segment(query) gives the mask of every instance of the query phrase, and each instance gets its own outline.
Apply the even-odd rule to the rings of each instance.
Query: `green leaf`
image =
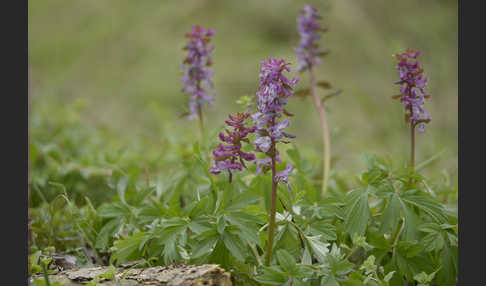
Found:
[[[207,223],[206,221],[198,220],[192,220],[188,225],[189,229],[198,235],[211,229],[211,228]]]
[[[284,249],[288,251],[291,255],[298,256],[301,250],[301,245],[298,233],[296,229],[290,224],[286,223],[283,227],[279,228],[276,234],[274,239],[275,243],[274,245],[274,249]]]
[[[439,262],[441,267],[437,274],[437,285],[446,286],[451,286],[456,285],[456,281],[458,270],[457,262],[458,260],[457,251],[457,247],[452,247],[446,246],[441,252],[439,258]]]
[[[396,253],[397,265],[400,273],[404,275],[408,280],[413,281],[414,276],[419,273],[423,271],[429,273],[433,271],[434,264],[432,262],[429,258],[425,253],[420,253],[411,257],[407,257],[412,253],[408,253],[409,250],[404,250],[407,252],[403,253],[404,249],[402,248],[398,248]]]
[[[389,282],[393,276],[396,271],[392,271],[390,272],[386,275],[385,276],[383,279],[385,282]]]
[[[452,246],[456,246],[457,248],[458,244],[458,237],[456,233],[452,234],[454,233],[447,232],[447,236],[449,240],[449,244]]]
[[[279,264],[286,273],[291,275],[295,274],[296,267],[296,263],[295,258],[291,255],[285,250],[281,249],[276,252],[277,260]]]
[[[393,193],[382,216],[381,221],[381,225],[379,231],[380,233],[385,234],[385,233],[390,234],[395,230],[398,224],[400,218],[400,214],[401,208],[400,201],[397,194]]]
[[[400,241],[397,246],[398,251],[400,251],[406,258],[410,258],[414,257],[420,253],[421,253],[423,249],[423,245],[415,241],[414,242],[406,241]]]
[[[168,238],[163,241],[164,246],[163,253],[163,260],[165,264],[170,264],[181,260],[182,257],[179,251],[178,246],[177,239],[177,235],[172,235],[167,237]]]
[[[225,215],[221,215],[223,216],[218,217],[217,222],[217,230],[219,234],[223,234],[226,226]]]
[[[371,216],[368,201],[368,192],[365,190],[355,190],[350,193],[346,208],[346,216],[345,223],[344,227],[346,232],[351,235],[353,234],[364,235],[367,227],[368,221]]]
[[[170,212],[162,206],[162,204],[155,202],[152,201],[142,206],[137,209],[137,221],[143,224],[148,224],[162,217],[168,216],[168,215],[172,213]]]
[[[339,284],[336,280],[334,276],[331,274],[329,275],[321,278],[321,286],[339,286]]]
[[[386,250],[390,250],[392,246],[390,241],[386,238],[385,239],[385,235],[375,231],[369,231],[367,235],[367,239],[370,245],[372,245],[375,249]],[[374,256],[378,258],[376,255]]]
[[[224,242],[220,239],[217,243],[215,247],[209,256],[208,261],[208,263],[211,263],[220,264],[222,268],[228,268],[229,264],[229,259],[230,259],[228,250],[225,246]]]
[[[339,276],[345,275],[351,272],[354,268],[354,264],[350,262],[345,259],[339,259],[335,257],[331,256],[329,256],[329,263],[332,273]]]
[[[314,222],[310,224],[312,234],[320,235],[323,239],[328,241],[332,241],[337,239],[336,231],[336,227],[333,225],[325,221],[314,221]]]
[[[311,277],[313,274],[314,273],[313,268],[311,265],[296,264],[296,272],[295,277],[298,278],[303,279]],[[306,285],[308,284],[304,284],[302,285]]]
[[[42,271],[42,269],[39,265],[39,259],[42,253],[39,249],[38,251],[37,251],[30,255],[29,260],[31,267],[31,273],[37,273],[41,271]],[[34,269],[34,266],[38,266],[36,267]]]
[[[124,204],[120,202],[115,202],[113,203],[105,204],[101,206],[98,210],[98,215],[101,217],[106,218],[110,218],[129,217],[131,214],[131,212],[127,205]]]
[[[193,219],[194,219],[208,212],[210,201],[209,197],[205,197],[200,200],[194,203],[192,206],[188,207],[188,209],[190,212],[189,217]]]
[[[247,206],[253,204],[258,201],[259,201],[261,197],[256,195],[254,195],[249,192],[246,192],[231,200],[226,206],[226,210],[229,211],[238,211]]]
[[[319,261],[323,263],[326,261],[326,257],[329,252],[328,246],[330,245],[329,243],[325,243],[321,241],[320,240],[320,235],[316,236],[305,236],[306,239],[314,253]]]
[[[401,202],[405,220],[404,223],[403,231],[401,237],[402,240],[410,241],[417,240],[418,238],[418,227],[421,223],[420,219],[415,213],[415,212],[402,202]]]
[[[430,222],[432,223],[424,223],[419,226],[418,229],[423,232],[430,233],[437,233],[441,231],[441,227],[436,223]]]
[[[112,238],[115,234],[119,232],[125,221],[124,217],[120,217],[118,218],[114,218],[104,225],[97,236],[96,240],[95,247],[99,249],[105,250],[108,245],[110,238]]]
[[[447,216],[443,207],[439,202],[432,198],[428,195],[424,193],[420,193],[406,192],[401,197],[403,201],[407,203],[415,206],[427,214],[438,223],[444,223],[448,222]]]
[[[100,273],[100,277],[105,278],[107,280],[113,280],[115,277],[116,272],[116,268],[112,265],[110,265],[109,269],[105,272],[101,274]]]
[[[128,261],[135,260],[141,256],[141,252],[140,254],[139,249],[140,245],[146,241],[147,241],[147,232],[140,232],[126,239],[117,241],[114,246],[115,250],[110,258],[110,263],[116,260],[117,264]]]
[[[218,240],[218,236],[210,236],[199,242],[195,243],[193,247],[192,258],[196,258],[208,253],[214,248]]]
[[[133,204],[135,206],[140,206],[140,205],[148,196],[154,192],[156,188],[154,187],[150,187],[148,188],[144,188],[141,190],[136,192],[135,199],[134,197]]]
[[[255,277],[256,281],[264,284],[273,285],[281,285],[285,283],[287,279],[287,275],[276,266],[273,266],[269,267],[262,267],[262,273]]]
[[[42,271],[42,267],[39,265],[32,265],[30,269],[31,273],[34,274],[40,273]]]
[[[441,233],[435,232],[437,233],[430,233],[426,235],[423,237],[421,242],[424,247],[424,250],[428,252],[436,250],[438,251],[442,249],[444,245],[444,239]]]
[[[198,151],[197,153],[199,154],[195,154],[193,155],[196,160],[203,169],[207,177],[210,181],[212,190],[213,190],[213,194],[216,194],[218,191],[218,189],[211,174],[206,162],[202,160],[200,155]]]
[[[223,235],[223,240],[224,244],[229,251],[236,259],[240,261],[244,261],[246,256],[247,249],[245,245],[243,244],[239,238],[227,232],[226,231]]]
[[[309,250],[307,246],[307,244],[304,249],[304,250],[302,258],[302,264],[311,265],[312,265],[312,258]]]

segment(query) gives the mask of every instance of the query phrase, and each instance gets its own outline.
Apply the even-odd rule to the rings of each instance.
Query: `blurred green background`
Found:
[[[29,48],[32,84],[32,119],[49,122],[54,116],[69,117],[63,110],[73,104],[84,105],[78,119],[84,126],[110,130],[111,138],[96,138],[100,143],[115,138],[119,142],[132,142],[144,137],[140,151],[143,157],[145,149],[164,148],[160,142],[167,136],[181,136],[190,140],[199,138],[198,123],[179,116],[187,109],[187,97],[181,91],[181,62],[184,56],[185,33],[195,24],[214,29],[214,81],[217,95],[214,108],[204,110],[210,128],[220,128],[227,114],[242,110],[235,102],[240,96],[254,94],[257,87],[260,62],[269,57],[284,57],[295,65],[296,61],[293,46],[297,45],[296,18],[299,9],[306,3],[314,5],[323,16],[322,24],[330,29],[321,39],[321,46],[331,52],[318,68],[318,78],[330,81],[335,89],[343,89],[343,93],[326,103],[332,132],[333,167],[337,172],[356,174],[364,167],[359,154],[366,152],[390,156],[399,164],[406,164],[409,156],[408,128],[404,122],[401,104],[390,97],[398,92],[394,54],[410,47],[424,52],[419,58],[429,79],[427,90],[433,97],[425,105],[432,118],[426,132],[417,136],[417,161],[421,162],[445,149],[445,154],[422,172],[432,177],[440,177],[444,170],[457,180],[458,125],[457,120],[458,84],[458,36],[457,1],[421,0],[394,1],[376,0],[337,0],[319,1],[261,0],[238,1],[220,0],[186,0],[100,1],[30,0],[29,5]],[[318,117],[310,98],[293,98],[287,109],[296,114],[288,131],[297,135],[295,142],[304,155],[318,162],[322,148]],[[304,88],[309,79],[305,73],[296,88]],[[62,119],[50,123],[61,128]],[[45,130],[33,130],[40,134]]]

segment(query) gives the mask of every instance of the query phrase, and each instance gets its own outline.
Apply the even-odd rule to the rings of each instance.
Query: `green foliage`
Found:
[[[41,256],[50,245],[60,252],[75,254],[84,266],[99,263],[116,265],[137,259],[150,266],[178,263],[216,263],[233,272],[237,285],[405,285],[416,282],[422,285],[454,285],[457,275],[457,216],[454,196],[438,196],[450,191],[448,185],[430,181],[416,174],[411,185],[409,169],[394,167],[391,159],[364,154],[366,169],[354,182],[347,177],[337,174],[331,175],[329,195],[323,200],[319,194],[318,180],[314,180],[316,163],[308,160],[304,149],[293,146],[282,152],[282,168],[288,161],[294,164],[295,170],[291,177],[292,190],[279,185],[274,249],[271,266],[262,266],[267,240],[269,197],[271,186],[267,176],[254,176],[255,166],[250,165],[248,172],[235,175],[231,185],[224,176],[214,176],[209,173],[208,154],[213,146],[208,142],[190,144],[167,138],[165,150],[147,150],[147,156],[127,151],[135,147],[116,142],[95,143],[90,139],[101,135],[96,131],[72,122],[65,122],[72,128],[80,128],[81,135],[66,128],[35,135],[31,148],[33,169],[31,180],[33,195],[31,204],[32,232],[32,247],[29,261],[32,275],[42,273]],[[67,162],[77,162],[76,168],[65,169]],[[94,283],[111,278],[99,276]]]

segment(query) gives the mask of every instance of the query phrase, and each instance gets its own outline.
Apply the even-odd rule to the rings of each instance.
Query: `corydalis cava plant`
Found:
[[[299,44],[295,49],[299,64],[297,68],[298,72],[309,72],[310,78],[310,89],[298,91],[298,94],[303,95],[311,94],[315,106],[319,114],[323,139],[323,171],[322,196],[324,197],[327,191],[331,159],[331,151],[330,138],[326,115],[323,105],[323,101],[336,93],[327,96],[321,101],[316,94],[316,87],[327,88],[332,87],[328,82],[324,81],[317,82],[315,76],[315,67],[321,62],[321,58],[329,53],[319,49],[319,42],[321,38],[320,33],[328,31],[320,26],[319,21],[321,17],[315,8],[309,5],[305,5],[300,11],[297,20],[297,28],[300,38]]]
[[[401,85],[400,90],[401,94],[393,96],[394,99],[400,99],[406,112],[405,117],[406,122],[410,124],[411,136],[411,153],[410,166],[413,173],[414,169],[415,153],[415,127],[418,126],[419,133],[425,132],[425,124],[431,121],[430,115],[426,113],[424,107],[425,100],[431,97],[425,93],[424,88],[427,83],[427,77],[423,74],[423,70],[417,59],[421,52],[409,49],[404,52],[394,55],[398,60],[397,67],[399,78],[400,79],[394,83]]]
[[[188,52],[182,64],[183,77],[181,79],[183,86],[183,92],[187,94],[190,98],[189,105],[189,119],[199,118],[202,131],[203,128],[202,107],[206,104],[211,107],[213,105],[214,93],[209,93],[208,90],[214,88],[211,79],[213,71],[210,67],[212,64],[211,54],[214,49],[214,45],[210,44],[210,40],[214,33],[214,29],[205,29],[197,25],[192,27],[192,31],[184,36],[190,40],[183,49]]]
[[[283,73],[284,71],[291,72],[284,58],[279,60],[271,58],[267,61],[263,61],[260,71],[259,78],[260,83],[257,93],[257,112],[252,116],[256,124],[256,129],[257,138],[254,142],[255,146],[255,151],[266,154],[265,158],[255,160],[257,164],[257,173],[262,170],[265,174],[270,168],[272,171],[272,192],[269,219],[267,248],[265,264],[269,266],[272,253],[275,223],[277,191],[277,186],[278,182],[284,182],[290,187],[288,183],[288,177],[292,169],[292,165],[288,164],[285,170],[278,173],[276,171],[276,163],[281,161],[276,146],[278,142],[288,143],[290,138],[296,137],[283,130],[290,125],[290,120],[282,117],[287,116],[292,116],[292,114],[285,110],[284,106],[288,103],[288,99],[293,95],[293,87],[298,82],[298,78],[294,78],[290,81]]]
[[[250,116],[250,112],[242,113],[238,112],[235,116],[229,114],[229,120],[224,121],[228,127],[232,127],[233,130],[225,129],[226,135],[223,133],[219,133],[219,137],[222,142],[227,144],[219,144],[217,148],[213,151],[214,161],[214,167],[211,167],[210,172],[213,174],[219,174],[223,171],[227,171],[229,174],[229,181],[231,184],[232,178],[232,172],[237,170],[241,171],[244,166],[246,169],[245,161],[251,161],[255,160],[255,155],[252,153],[247,153],[242,151],[242,142],[250,143],[247,135],[255,132],[256,126],[248,127],[245,126],[245,120]]]

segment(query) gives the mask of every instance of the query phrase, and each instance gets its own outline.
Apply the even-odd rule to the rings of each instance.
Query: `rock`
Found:
[[[137,263],[125,263],[122,267],[116,269],[114,280],[107,280],[99,276],[109,271],[111,267],[105,266],[86,268],[76,268],[62,271],[53,275],[49,275],[50,282],[58,282],[63,285],[72,286],[84,285],[97,277],[101,278],[99,284],[105,286],[189,286],[232,286],[231,277],[230,273],[221,268],[215,264],[193,265],[165,266],[159,266],[147,268],[126,268],[132,265],[136,267]],[[42,279],[40,276],[35,279]]]

